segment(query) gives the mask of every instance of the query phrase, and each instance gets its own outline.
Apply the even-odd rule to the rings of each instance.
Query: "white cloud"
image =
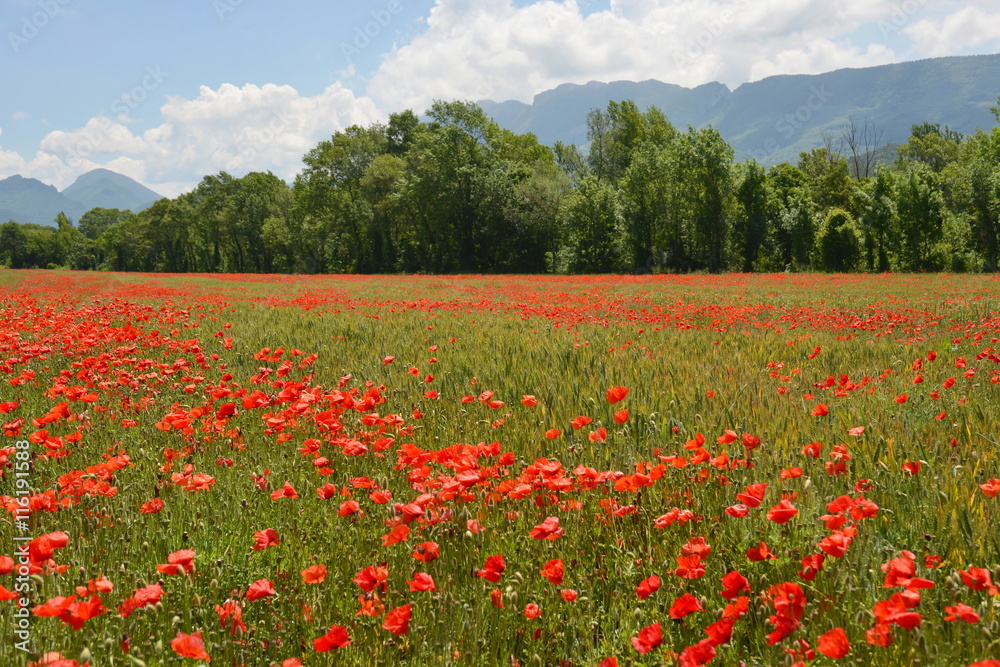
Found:
[[[933,57],[950,55],[968,48],[974,48],[996,40],[1000,40],[1000,9],[991,13],[970,5],[939,20],[923,19],[903,28],[902,32],[912,39],[915,45],[922,53]],[[987,3],[996,6],[1000,3],[991,2]]]
[[[82,129],[50,132],[41,142],[41,151],[35,161],[26,164],[16,153],[0,153],[0,173],[23,173],[64,188],[81,174],[101,165],[136,179],[165,195],[173,196],[196,185],[201,176],[224,170],[237,173],[269,170],[288,180],[300,169],[302,156],[321,140],[352,124],[368,125],[381,117],[372,100],[357,97],[337,82],[315,97],[302,97],[293,87],[270,84],[238,87],[227,83],[215,89],[203,86],[195,99],[170,98],[160,110],[163,123],[136,135],[121,119],[102,116],[90,119]]]
[[[27,112],[20,111],[13,113],[12,118],[17,121],[28,119],[31,117]]]
[[[855,45],[843,37],[891,12],[894,0],[612,0],[610,9],[585,15],[576,0],[546,0],[518,8],[509,0],[491,0],[473,5],[469,0],[438,0],[430,15],[426,32],[388,55],[370,83],[368,93],[386,109],[415,108],[420,112],[435,98],[508,99],[530,100],[534,94],[567,82],[656,79],[693,87],[716,79],[732,86],[776,72],[817,73],[843,67],[884,64],[897,58],[888,46]]]

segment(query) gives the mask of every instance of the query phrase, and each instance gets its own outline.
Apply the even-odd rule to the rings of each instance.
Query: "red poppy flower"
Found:
[[[412,555],[414,559],[428,564],[439,557],[439,547],[436,542],[428,541],[416,546]]]
[[[825,416],[829,414],[829,409],[827,405],[822,403],[815,406],[812,411],[812,416],[816,417],[820,417]]]
[[[533,407],[537,406],[538,402],[537,398],[532,395],[523,395],[521,401],[522,404],[528,407]]]
[[[707,638],[694,645],[685,648],[678,657],[678,664],[682,667],[694,667],[708,664],[716,657],[716,643],[712,638]]]
[[[408,525],[401,524],[396,526],[387,534],[382,536],[382,541],[384,546],[390,546],[402,541],[406,541],[411,531]]]
[[[567,602],[572,602],[576,600],[579,596],[578,592],[572,589],[565,589],[560,592],[561,599]]]
[[[681,619],[694,612],[703,611],[703,607],[698,599],[689,593],[685,593],[674,600],[668,612],[670,617],[676,620]]]
[[[607,390],[606,394],[606,398],[609,404],[615,404],[625,399],[629,392],[628,388],[619,386],[615,386]]]
[[[963,621],[972,624],[977,624],[980,620],[980,616],[976,614],[974,609],[964,604],[959,603],[954,606],[949,606],[945,608],[946,614],[944,621]]]
[[[542,569],[540,573],[552,583],[557,585],[562,583],[564,579],[564,563],[562,559],[554,559],[548,561]]]
[[[417,572],[412,580],[406,582],[412,592],[417,592],[436,591],[437,589],[434,581],[431,575],[425,573]]]
[[[661,586],[661,579],[656,575],[651,575],[642,581],[636,588],[636,592],[639,599],[644,600],[658,590]]]
[[[756,483],[748,486],[745,491],[736,495],[736,498],[743,504],[750,508],[756,508],[762,503],[767,487],[767,483]]]
[[[159,513],[164,507],[164,501],[159,498],[154,498],[142,504],[140,511],[143,514],[152,514]]]
[[[980,487],[985,496],[991,498],[996,497],[1000,491],[1000,479],[996,478],[991,478],[985,483],[980,485]]]
[[[782,499],[780,503],[771,508],[767,513],[768,520],[778,524],[785,524],[799,512],[788,499]]]
[[[636,637],[631,637],[631,642],[636,651],[642,654],[646,654],[662,644],[662,635],[661,624],[658,622],[640,629]]]
[[[394,608],[387,613],[382,627],[392,633],[399,636],[406,635],[409,631],[409,624],[411,616],[412,604],[407,604],[400,607]]]
[[[739,436],[735,431],[727,429],[721,437],[717,438],[717,443],[721,445],[731,444],[737,440]]]
[[[558,438],[561,434],[561,430],[553,428],[546,431],[545,436],[548,439],[554,439]]]
[[[630,414],[628,409],[623,409],[614,413],[613,418],[616,424],[622,425],[626,423],[629,419]]]
[[[190,635],[178,632],[177,636],[171,641],[171,647],[180,657],[188,657],[203,660],[210,662],[211,658],[205,650],[205,645],[202,639],[202,632],[197,632]]]
[[[746,551],[747,558],[752,561],[777,560],[777,556],[772,553],[768,546],[764,542],[760,542],[758,546],[752,547]]]
[[[817,649],[826,656],[834,659],[838,659],[847,655],[850,649],[850,645],[845,632],[841,627],[836,627],[820,636],[817,641]]]
[[[358,502],[354,500],[346,500],[339,506],[338,513],[338,517],[346,517],[351,516],[360,512],[360,506]]]
[[[358,585],[364,592],[369,593],[378,589],[385,593],[388,586],[387,582],[389,574],[387,569],[381,565],[377,566],[369,566],[358,572],[352,581]]]
[[[269,597],[276,594],[273,583],[266,579],[260,579],[251,584],[248,589],[246,596],[248,601],[254,601],[265,597]]]
[[[484,568],[480,570],[476,570],[476,575],[493,583],[498,583],[505,569],[505,562],[502,554],[498,554],[487,558],[484,564]]]
[[[262,531],[258,531],[254,533],[255,543],[252,548],[255,551],[260,551],[276,545],[280,544],[279,534],[273,529],[268,528]]]
[[[336,648],[342,648],[352,643],[349,637],[348,629],[344,626],[336,625],[331,625],[327,633],[323,636],[313,640],[314,648],[317,653],[326,652]]]
[[[564,529],[559,526],[559,517],[547,517],[542,523],[535,526],[530,533],[531,537],[537,539],[556,540],[564,534]]]
[[[539,606],[533,603],[530,603],[526,605],[523,613],[526,618],[533,620],[539,618],[541,614],[541,610]]]
[[[576,416],[571,422],[574,430],[578,430],[591,423],[593,420],[592,418],[585,416]]]
[[[304,583],[311,584],[316,584],[321,583],[325,580],[327,573],[327,567],[323,564],[317,564],[302,570],[301,575]]]
[[[732,600],[739,596],[742,592],[750,590],[749,581],[737,571],[732,570],[722,577],[722,585],[726,588],[720,593],[725,599]]]
[[[503,596],[503,592],[499,589],[493,589],[490,594],[491,599],[491,603],[496,607],[502,609],[504,608]]]

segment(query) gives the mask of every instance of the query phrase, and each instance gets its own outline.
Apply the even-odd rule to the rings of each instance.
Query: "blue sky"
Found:
[[[19,172],[63,188],[87,170],[104,165],[171,196],[194,186],[205,173],[268,170],[292,179],[309,147],[352,123],[369,124],[405,107],[423,111],[435,99],[530,99],[535,94],[565,82],[656,79],[691,86],[718,79],[731,87],[774,74],[811,73],[930,57],[1000,52],[1000,0],[969,2],[943,0],[381,0],[372,3],[343,0],[173,0],[169,2],[130,2],[123,0],[5,0],[0,6],[0,178]]]

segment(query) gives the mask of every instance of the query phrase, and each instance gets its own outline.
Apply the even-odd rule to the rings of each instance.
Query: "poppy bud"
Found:
[[[638,606],[634,611],[634,617],[637,621],[641,620],[643,613],[642,615],[642,611]]]
[[[88,647],[84,647],[81,651],[78,658],[78,662],[82,664],[89,662],[92,658],[91,652]]]
[[[162,654],[164,649],[163,642],[162,640],[157,640],[154,644],[153,648],[155,653]]]
[[[181,617],[177,615],[176,615],[172,618],[171,623],[171,625],[179,625],[182,621]]]
[[[130,654],[126,654],[131,663],[135,667],[146,667],[146,663],[142,660]]]
[[[111,637],[106,637],[102,643],[105,650],[111,650],[114,646],[115,642]]]
[[[44,578],[38,574],[34,574],[29,577],[35,585],[39,587],[43,586],[44,582]]]
[[[141,545],[141,549],[145,552],[149,551],[150,547],[150,544],[146,541],[144,541]]]
[[[474,538],[474,536],[472,532],[467,530],[464,534],[465,539],[469,539],[470,540]]]
[[[210,588],[216,591],[219,587],[219,583],[217,579],[212,579],[210,582]]]
[[[523,584],[524,580],[523,574],[519,571],[515,571],[512,577],[517,583],[518,585]]]
[[[532,665],[539,667],[543,664],[541,657],[540,657],[537,653],[532,656],[531,661]]]

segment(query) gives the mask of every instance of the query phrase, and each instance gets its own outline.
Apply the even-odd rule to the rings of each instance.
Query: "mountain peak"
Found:
[[[75,220],[93,208],[114,208],[138,212],[146,208],[162,196],[130,178],[107,169],[98,168],[79,176],[73,184],[61,192],[54,187],[32,178],[14,175],[0,181],[0,217],[23,223],[53,225],[56,215],[63,213]]]

